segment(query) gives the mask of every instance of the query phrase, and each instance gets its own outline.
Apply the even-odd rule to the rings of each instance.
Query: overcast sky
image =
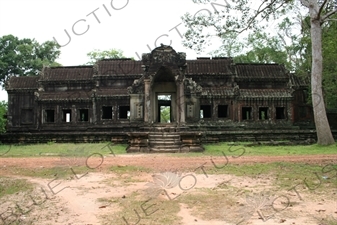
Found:
[[[193,14],[203,9],[207,9],[212,12],[215,12],[211,4],[195,4],[190,0],[85,0],[0,0],[0,36],[11,34],[20,38],[28,38],[35,39],[40,43],[55,38],[60,45],[65,45],[61,49],[61,56],[57,61],[64,66],[68,66],[85,64],[88,60],[86,54],[95,49],[105,50],[111,48],[115,48],[123,50],[125,56],[139,59],[137,55],[141,56],[142,53],[148,53],[151,49],[155,48],[155,40],[157,39],[157,45],[164,44],[171,45],[178,52],[187,52],[187,59],[195,59],[198,55],[193,51],[182,46],[182,39],[179,33],[183,34],[186,29],[182,23],[181,18],[187,11]],[[0,100],[7,100],[7,95],[5,91],[0,91]],[[209,50],[215,50],[217,46],[211,46]],[[71,41],[65,31],[67,31],[71,39]],[[207,56],[207,53],[203,53],[202,56]],[[217,6],[220,11],[222,6]],[[224,0],[222,4],[226,4]],[[223,1],[218,1],[219,4]]]

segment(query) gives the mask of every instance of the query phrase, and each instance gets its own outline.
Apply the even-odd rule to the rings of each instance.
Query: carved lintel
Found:
[[[161,46],[154,49],[151,53],[143,54],[142,56],[142,60],[144,68],[146,69],[154,65],[159,65],[157,64],[164,65],[174,65],[181,70],[185,70],[186,66],[186,53],[181,52],[177,53],[171,46],[163,45],[161,45]]]

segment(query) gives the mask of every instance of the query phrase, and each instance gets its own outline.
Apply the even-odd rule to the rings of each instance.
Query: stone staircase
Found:
[[[181,144],[181,138],[179,134],[177,134],[170,132],[161,132],[163,133],[157,132],[153,132],[155,133],[149,133],[148,138],[149,148],[149,152],[154,153],[175,153],[180,152]]]
[[[178,127],[174,124],[170,124],[166,125],[159,124],[159,125],[144,127],[142,132],[134,132],[128,133],[129,139],[129,145],[127,148],[127,153],[133,152],[156,153],[173,153],[188,152],[192,151],[195,152],[199,152],[204,150],[201,143],[201,134],[198,132],[190,132],[186,130],[186,127]]]

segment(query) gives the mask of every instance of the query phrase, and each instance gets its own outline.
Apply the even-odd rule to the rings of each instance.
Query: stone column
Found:
[[[97,114],[96,111],[97,113],[96,108],[96,99],[94,98],[92,98],[92,123],[94,123],[95,124],[97,120]]]
[[[144,99],[144,122],[149,122],[150,118],[151,108],[151,100],[149,90],[150,92],[150,81],[149,79],[145,79],[144,82]]]
[[[200,121],[201,117],[200,119],[200,97],[194,94],[192,96],[191,94],[191,99],[194,104],[194,111],[193,116],[194,114],[193,118],[194,116],[193,120],[198,121]]]
[[[70,123],[77,123],[77,110],[76,105],[72,105],[71,110],[71,119]]]
[[[270,115],[270,119],[272,122],[276,122],[276,106],[274,101],[270,102],[269,98],[267,102],[270,107],[269,108]]]
[[[285,114],[287,122],[293,123],[291,122],[293,122],[292,118],[293,120],[293,114],[292,105],[290,100],[288,100],[286,101],[285,110],[286,110]]]
[[[41,115],[39,119],[38,117],[38,122],[41,122],[39,123],[44,124],[45,119],[44,116],[44,110],[42,106],[39,111],[40,111],[41,114],[39,115]]]
[[[144,95],[140,94],[130,94],[130,121],[144,120],[143,111],[144,99],[143,101]]]
[[[184,84],[183,82],[179,82],[179,94],[178,99],[179,97],[179,103],[178,101],[179,107],[178,105],[180,116],[180,121],[178,122],[183,123],[185,123],[185,101],[184,88]]]

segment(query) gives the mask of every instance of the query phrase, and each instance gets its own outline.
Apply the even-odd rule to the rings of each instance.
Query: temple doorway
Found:
[[[163,123],[171,123],[172,119],[171,114],[172,116],[172,109],[171,98],[172,98],[171,94],[158,94],[157,97],[158,107],[157,111],[158,115],[158,121],[156,122]]]

